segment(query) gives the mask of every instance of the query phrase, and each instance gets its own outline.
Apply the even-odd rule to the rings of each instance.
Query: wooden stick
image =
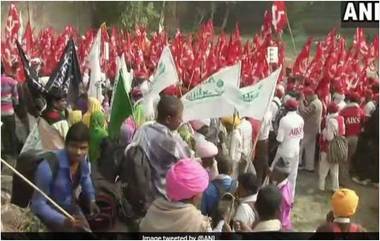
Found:
[[[60,211],[67,217],[71,219],[71,220],[75,220],[73,216],[71,215],[61,207],[53,200],[46,194],[42,191],[30,181],[15,169],[9,164],[1,158],[1,162],[4,164],[27,183],[40,193],[51,203]]]
[[[291,37],[293,45],[295,55],[297,53],[296,50],[295,42],[294,38],[290,24],[288,17],[287,18],[287,23],[288,27]]]

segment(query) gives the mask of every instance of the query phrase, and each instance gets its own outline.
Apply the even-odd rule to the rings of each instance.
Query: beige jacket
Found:
[[[319,97],[315,96],[315,99],[308,104],[305,104],[304,101],[301,101],[299,109],[300,115],[303,117],[304,121],[304,133],[306,134],[315,135],[321,132],[322,107],[322,102],[317,98]]]
[[[210,222],[208,217],[202,215],[200,211],[194,205],[178,202],[171,202],[163,198],[157,198],[152,204],[148,210],[146,215],[143,219],[140,224],[140,232],[208,232],[212,230],[211,227]]]

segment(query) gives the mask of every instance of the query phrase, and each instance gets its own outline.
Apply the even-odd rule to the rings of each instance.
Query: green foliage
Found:
[[[126,28],[130,30],[134,28],[136,24],[141,24],[147,26],[151,30],[155,30],[158,28],[158,24],[160,19],[160,5],[153,2],[132,1],[130,2],[120,2],[120,6],[122,10],[120,17],[121,24]]]

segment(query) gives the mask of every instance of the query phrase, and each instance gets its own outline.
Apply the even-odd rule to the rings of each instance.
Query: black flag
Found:
[[[63,89],[68,95],[68,101],[70,104],[74,104],[79,95],[79,87],[82,80],[80,69],[75,47],[74,40],[70,39],[62,55],[57,68],[51,75],[45,87],[47,90],[49,92],[53,86]]]
[[[44,94],[48,93],[44,86],[39,80],[38,75],[35,69],[31,67],[30,61],[29,61],[24,52],[19,42],[16,39],[16,44],[18,49],[21,60],[24,70],[27,83],[29,90],[36,94]]]

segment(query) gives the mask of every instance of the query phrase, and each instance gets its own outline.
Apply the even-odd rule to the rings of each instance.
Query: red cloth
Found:
[[[357,105],[352,105],[344,108],[340,113],[340,115],[344,117],[345,124],[346,128],[346,136],[358,136],[361,132],[362,125],[364,121],[365,117],[365,115],[362,109]]]
[[[282,31],[287,25],[287,18],[285,1],[274,1],[272,8],[272,12],[273,14],[272,19],[272,23],[274,28],[276,32],[282,32]]]
[[[305,96],[307,96],[314,95],[314,91],[311,89],[313,88],[307,87],[305,88],[304,88],[303,92]]]
[[[285,104],[285,107],[290,109],[295,110],[298,108],[298,103],[299,105],[298,101],[292,98],[288,100],[287,100]]]
[[[338,106],[335,102],[331,102],[328,106],[327,108],[327,112],[330,113],[335,113],[339,111],[339,107]]]

